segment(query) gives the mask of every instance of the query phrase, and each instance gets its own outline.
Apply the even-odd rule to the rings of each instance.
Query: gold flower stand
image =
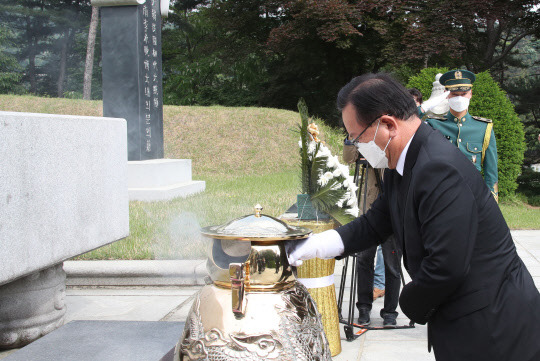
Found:
[[[297,279],[312,279],[316,281],[307,283],[306,287],[317,305],[318,310],[322,317],[323,327],[329,343],[331,355],[335,356],[341,353],[341,343],[339,327],[339,320],[336,297],[335,286],[333,282],[327,286],[310,288],[309,285],[313,283],[317,284],[318,279],[329,277],[325,280],[331,279],[334,273],[335,259],[325,260],[316,258],[311,260],[303,261],[302,265],[297,268]],[[336,228],[339,224],[332,219],[316,220],[301,220],[295,217],[296,213],[286,213],[281,217],[283,221],[291,225],[304,227],[310,229],[315,233],[319,233],[327,230]]]

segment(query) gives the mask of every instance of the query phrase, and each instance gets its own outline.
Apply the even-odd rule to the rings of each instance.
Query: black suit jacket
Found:
[[[540,296],[529,273],[518,256],[508,228],[498,206],[477,169],[456,147],[451,145],[439,132],[422,123],[411,141],[406,157],[403,178],[394,170],[387,170],[384,177],[383,191],[366,214],[338,229],[345,246],[345,254],[351,254],[381,243],[393,232],[402,249],[404,265],[413,280],[404,287],[400,298],[401,310],[413,321],[423,324],[428,322],[429,341],[433,346],[437,360],[540,360]]]

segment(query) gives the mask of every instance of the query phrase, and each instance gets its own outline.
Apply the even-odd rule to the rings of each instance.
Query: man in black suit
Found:
[[[383,191],[366,214],[342,227],[311,236],[307,240],[290,245],[289,260],[292,265],[313,257],[328,258],[343,256],[366,249],[382,242],[393,232],[402,251],[405,266],[412,279],[403,289],[400,299],[401,310],[414,322],[428,325],[428,351],[433,346],[437,360],[450,360],[529,361],[540,360],[540,295],[528,271],[518,255],[509,230],[496,202],[478,171],[470,161],[438,132],[419,120],[415,104],[405,88],[389,76],[382,74],[368,74],[354,79],[341,90],[338,96],[338,107],[342,113],[344,124],[365,158],[372,164],[389,164],[384,176]]]

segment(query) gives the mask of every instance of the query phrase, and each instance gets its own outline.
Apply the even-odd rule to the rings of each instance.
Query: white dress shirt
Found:
[[[407,152],[412,140],[414,136],[415,135],[413,135],[404,148],[399,157],[396,167],[396,171],[402,176],[403,176],[404,166]]]

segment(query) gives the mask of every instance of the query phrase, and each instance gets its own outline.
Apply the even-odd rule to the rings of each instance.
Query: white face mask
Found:
[[[467,109],[468,109],[469,105],[470,99],[462,96],[456,96],[458,97],[453,97],[448,99],[448,104],[451,109],[457,112],[461,112]]]
[[[388,145],[392,138],[389,139],[383,151],[379,146],[376,145],[375,140],[378,130],[380,123],[380,118],[379,120],[375,134],[374,139],[366,143],[356,143],[356,146],[359,152],[369,163],[373,168],[388,168],[388,159],[386,155],[385,151]]]

